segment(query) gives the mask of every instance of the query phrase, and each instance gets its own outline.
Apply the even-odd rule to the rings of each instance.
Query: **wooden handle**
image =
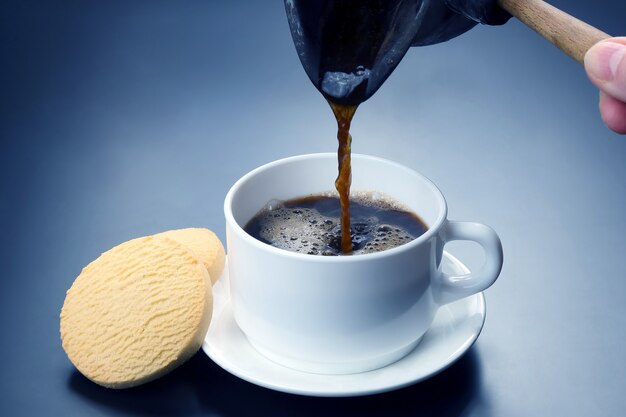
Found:
[[[498,0],[500,6],[578,62],[583,64],[584,55],[590,47],[599,41],[610,37],[609,35],[582,21],[541,0]]]

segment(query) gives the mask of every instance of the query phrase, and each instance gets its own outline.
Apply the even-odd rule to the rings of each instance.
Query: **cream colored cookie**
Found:
[[[225,251],[221,242],[214,232],[205,228],[187,228],[167,231],[159,234],[167,236],[176,240],[183,244],[195,252],[198,257],[207,269],[211,278],[212,283],[215,283],[222,273],[225,262]]]
[[[113,388],[127,388],[158,378],[187,360],[199,349],[208,329],[212,311],[212,297],[210,280],[207,272],[194,253],[181,243],[165,236],[151,236],[128,241],[106,252],[83,269],[67,293],[60,317],[60,329],[63,348],[76,368],[88,378],[101,385]]]

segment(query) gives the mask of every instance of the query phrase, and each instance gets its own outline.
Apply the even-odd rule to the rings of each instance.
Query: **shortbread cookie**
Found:
[[[207,269],[211,278],[212,283],[216,282],[222,273],[225,262],[225,251],[221,242],[214,232],[205,228],[187,228],[167,231],[159,234],[167,236],[176,240],[183,244],[195,252],[198,257]]]
[[[211,283],[207,272],[194,253],[181,243],[165,236],[151,236],[128,241],[106,252],[83,269],[67,293],[61,313],[60,331],[63,347],[69,358],[80,372],[98,384],[112,388],[128,388],[156,379],[189,359],[199,348],[207,332],[212,312]]]

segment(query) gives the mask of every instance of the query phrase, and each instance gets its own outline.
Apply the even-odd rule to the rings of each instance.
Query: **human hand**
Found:
[[[620,134],[626,134],[626,36],[607,39],[597,43],[586,52],[584,63],[589,79],[600,89],[600,96],[599,107],[603,121],[610,129]]]

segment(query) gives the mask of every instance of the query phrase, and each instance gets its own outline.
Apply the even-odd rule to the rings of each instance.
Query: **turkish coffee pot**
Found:
[[[607,34],[571,16],[541,0],[285,0],[286,11],[291,32],[298,55],[307,74],[314,85],[330,102],[346,106],[356,106],[373,95],[396,67],[411,46],[423,46],[447,41],[469,30],[479,23],[494,25],[504,24],[513,15],[577,61],[582,63],[585,52],[598,41],[610,37]]]

